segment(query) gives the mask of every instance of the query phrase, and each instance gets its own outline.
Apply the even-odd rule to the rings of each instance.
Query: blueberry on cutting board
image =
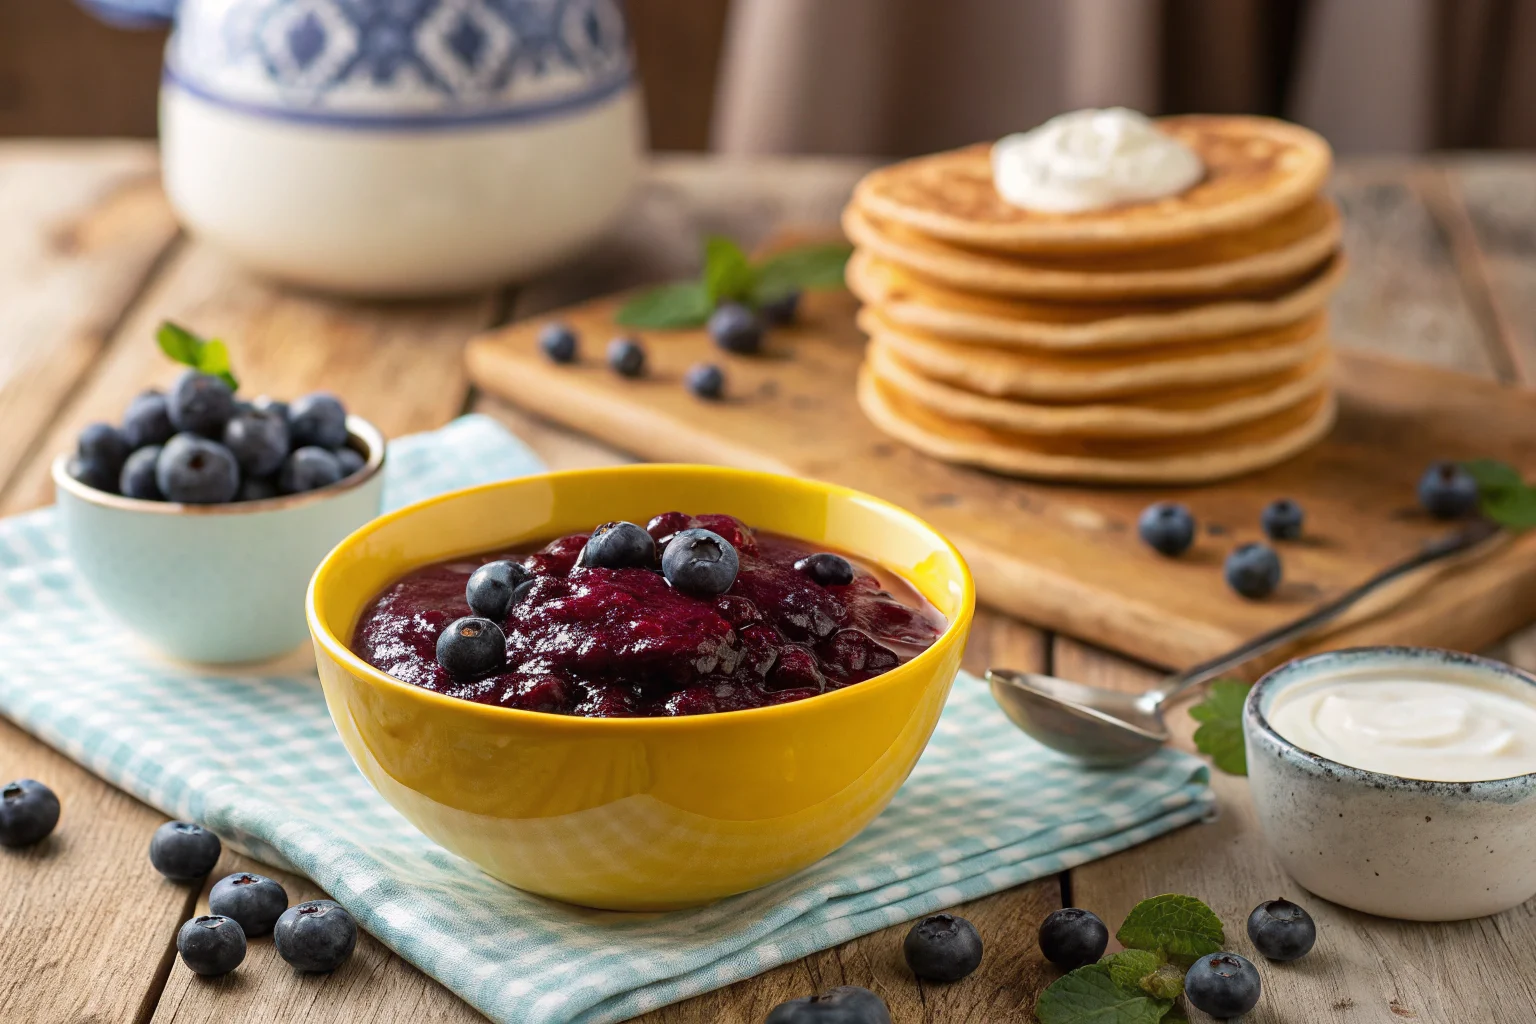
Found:
[[[50,787],[31,779],[17,779],[0,788],[0,846],[15,848],[33,845],[50,835],[58,823],[61,811],[60,801]]]

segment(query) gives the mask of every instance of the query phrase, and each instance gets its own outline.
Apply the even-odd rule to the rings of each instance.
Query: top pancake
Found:
[[[1044,251],[1122,249],[1171,244],[1214,233],[1238,231],[1271,220],[1316,195],[1332,167],[1328,143],[1310,130],[1278,120],[1254,116],[1192,115],[1158,119],[1157,126],[1192,147],[1206,166],[1206,178],[1179,195],[1080,213],[1055,213],[1025,209],[1006,202],[993,186],[989,144],[983,144],[909,160],[881,168],[864,177],[854,192],[854,204],[871,215],[949,242],[1005,251]]]

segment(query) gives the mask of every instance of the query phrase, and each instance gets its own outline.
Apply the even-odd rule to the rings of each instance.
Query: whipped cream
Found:
[[[1522,700],[1504,691],[1464,681],[1383,678],[1321,680],[1292,687],[1277,695],[1266,717],[1277,734],[1301,748],[1348,766],[1415,779],[1452,782],[1488,781],[1536,772],[1536,700]]]
[[[1055,117],[1030,131],[1010,135],[995,143],[991,152],[995,188],[1010,204],[1045,212],[1075,213],[1176,195],[1195,185],[1204,175],[1204,165],[1193,149],[1157,129],[1148,117],[1127,108],[1083,109]]]

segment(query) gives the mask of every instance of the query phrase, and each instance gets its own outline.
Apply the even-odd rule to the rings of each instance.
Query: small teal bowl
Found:
[[[133,499],[97,491],[71,478],[66,471],[67,455],[55,459],[52,469],[58,507],[68,551],[76,571],[104,609],[150,645],[175,658],[200,663],[258,662],[287,653],[309,641],[304,605],[309,578],[330,550],[346,536],[377,516],[381,508],[385,441],[376,427],[355,416],[348,418],[349,444],[366,457],[364,468],[334,485],[307,493],[225,505],[191,505]]]

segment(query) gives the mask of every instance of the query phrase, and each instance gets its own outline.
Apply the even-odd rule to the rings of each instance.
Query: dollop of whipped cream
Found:
[[[1028,209],[1056,213],[1077,213],[1179,194],[1200,181],[1206,171],[1198,155],[1189,146],[1158,130],[1148,117],[1127,108],[1083,109],[1054,117],[1030,131],[1009,135],[995,143],[991,151],[994,185],[1009,203]]]

